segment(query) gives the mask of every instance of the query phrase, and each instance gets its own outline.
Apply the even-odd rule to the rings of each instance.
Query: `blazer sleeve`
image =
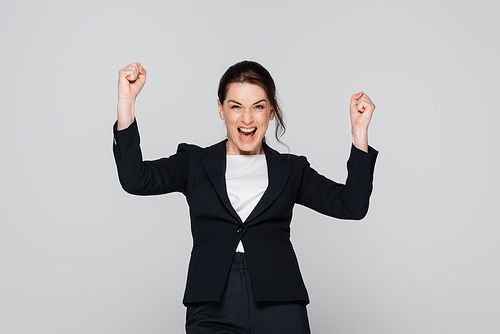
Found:
[[[373,178],[374,168],[378,152],[370,146],[368,153],[358,149],[352,144],[349,159],[347,163],[348,176],[345,185],[333,181],[317,173],[309,164],[305,157],[301,157],[305,163],[299,197],[297,203],[303,205],[326,215],[342,219],[354,219],[358,220],[364,218],[368,210],[369,204],[369,200],[373,186]]]
[[[152,161],[143,161],[142,154],[140,147],[140,138],[136,121],[134,121],[128,128],[118,131],[116,122],[113,128],[114,137],[113,144],[113,151],[120,182],[124,190],[129,193],[137,195],[150,195],[163,194],[173,192],[181,192],[185,194],[187,182],[188,156],[189,145],[185,144],[180,144],[176,153],[168,158],[164,158]]]

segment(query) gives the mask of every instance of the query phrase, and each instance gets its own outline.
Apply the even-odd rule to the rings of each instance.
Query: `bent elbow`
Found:
[[[365,211],[357,213],[350,219],[355,220],[359,220],[357,221],[364,219],[366,217],[368,210],[366,209]]]
[[[127,193],[133,195],[140,195],[140,193],[138,189],[134,187],[129,186],[131,185],[126,185],[122,184],[122,189]]]
[[[346,218],[346,219],[353,220],[361,220],[365,218],[368,212],[368,210],[369,206],[367,202],[366,205],[359,205],[346,207],[348,208],[344,210]]]
[[[128,193],[134,195],[143,195],[144,193],[144,187],[138,183],[136,182],[131,182],[131,180],[121,179],[120,178],[120,183],[123,190]]]

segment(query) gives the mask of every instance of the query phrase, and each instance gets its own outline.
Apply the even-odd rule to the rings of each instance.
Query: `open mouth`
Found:
[[[251,141],[254,137],[257,130],[257,128],[255,127],[245,127],[247,128],[242,127],[238,127],[239,136],[242,141]]]

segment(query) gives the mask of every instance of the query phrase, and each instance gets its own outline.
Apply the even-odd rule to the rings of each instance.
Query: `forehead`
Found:
[[[225,100],[235,100],[241,103],[247,102],[252,103],[263,99],[268,100],[266,93],[264,89],[258,85],[249,83],[231,83],[228,87],[227,95]]]

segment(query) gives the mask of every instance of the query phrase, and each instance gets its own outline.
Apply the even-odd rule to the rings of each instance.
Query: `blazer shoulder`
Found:
[[[284,160],[290,160],[294,162],[294,163],[305,164],[303,163],[308,164],[308,160],[307,159],[305,156],[291,153],[278,153],[280,152],[276,153]]]
[[[193,155],[203,155],[201,154],[216,155],[221,154],[225,155],[225,140],[210,146],[202,147],[194,144],[184,143],[180,143],[177,148],[177,153],[184,153],[190,156]]]
[[[191,153],[189,152],[194,151],[201,150],[202,148],[196,145],[187,143],[179,143],[177,149],[177,153],[185,152],[187,153]]]
[[[305,167],[309,165],[309,164],[306,157],[304,156],[294,154],[290,153],[281,153],[264,143],[264,148],[266,152],[266,154],[274,160],[277,160],[285,162],[291,162],[294,164],[293,165]]]
[[[212,146],[206,147],[202,147],[198,145],[194,144],[187,143],[183,142],[184,143],[179,143],[177,149],[178,153],[180,151],[200,152],[201,152],[205,151],[211,147]]]

